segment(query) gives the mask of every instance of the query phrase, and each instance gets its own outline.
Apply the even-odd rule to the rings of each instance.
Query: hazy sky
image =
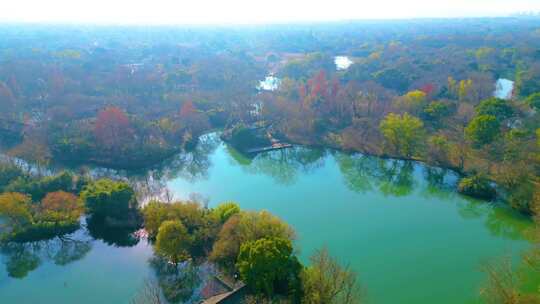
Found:
[[[270,1],[252,0],[3,0],[0,9],[0,21],[37,22],[132,23],[169,24],[264,23],[279,23],[293,21],[337,20],[350,19],[376,19],[430,17],[504,16],[512,13],[526,11],[540,11],[540,0],[368,0],[274,0]]]

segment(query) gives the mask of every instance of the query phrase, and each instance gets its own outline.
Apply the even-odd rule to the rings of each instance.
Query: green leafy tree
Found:
[[[491,143],[496,137],[499,134],[500,124],[496,117],[492,115],[479,115],[474,118],[465,129],[465,133],[466,137],[470,140],[477,146],[482,146]]]
[[[215,208],[212,211],[215,216],[223,223],[224,223],[232,216],[240,212],[240,207],[234,202],[227,202],[219,205]]]
[[[421,116],[425,121],[430,122],[434,125],[438,125],[443,118],[447,115],[448,115],[450,111],[448,105],[442,102],[438,101],[435,101],[430,103],[425,107]]]
[[[211,260],[218,263],[222,266],[229,269],[233,269],[239,253],[241,244],[263,238],[269,238],[273,237],[294,240],[294,232],[289,225],[277,217],[266,211],[260,212],[241,212],[232,216],[225,223],[220,231],[216,242],[214,243],[210,257]]]
[[[384,137],[387,142],[397,154],[402,155],[406,157],[410,157],[417,152],[420,145],[424,137],[423,124],[421,120],[406,113],[402,115],[391,113],[386,116],[386,117],[380,124],[380,129]]]
[[[85,204],[90,214],[98,216],[109,216],[115,218],[124,218],[128,216],[136,200],[134,191],[126,182],[118,182],[107,179],[102,179],[87,185],[81,193],[81,197]]]
[[[3,192],[5,187],[9,185],[10,183],[20,177],[22,177],[25,175],[24,173],[20,168],[13,164],[9,163],[5,163],[1,162],[0,165],[0,192]]]
[[[299,269],[295,266],[299,263],[293,253],[292,244],[290,240],[281,238],[263,238],[258,240],[247,242],[242,244],[238,258],[237,265],[238,270],[242,279],[251,289],[257,293],[262,293],[268,296],[273,296],[278,286],[289,285],[283,282],[289,281],[290,277],[298,275],[290,272],[292,270]]]
[[[483,175],[478,174],[472,176],[461,179],[458,185],[458,192],[474,197],[486,199],[491,199],[497,194],[491,185],[489,180]]]
[[[173,221],[166,221],[161,224],[156,240],[155,247],[157,253],[169,259],[172,263],[176,264],[179,262],[189,259],[189,251],[191,243],[191,238],[185,226],[178,219]]]
[[[420,109],[423,107],[426,102],[427,98],[427,94],[425,92],[418,90],[414,90],[416,91],[411,91],[406,94],[402,97],[402,101],[404,105],[411,113],[415,113]]]
[[[171,214],[170,210],[173,204],[169,204],[157,201],[151,201],[147,204],[146,204],[142,210],[144,221],[144,226],[151,239],[157,236],[159,229],[161,225],[164,221],[169,220],[178,219]]]
[[[501,121],[510,117],[513,115],[513,109],[505,100],[497,98],[488,98],[490,99],[483,100],[476,108],[477,115],[491,115],[496,117],[500,121]]]
[[[161,224],[167,220],[180,220],[184,225],[190,234],[194,233],[198,229],[206,224],[209,219],[207,216],[207,211],[202,208],[200,204],[193,202],[182,202],[166,203],[158,201],[150,201],[142,210],[142,212],[145,224],[145,228],[151,237],[155,237]]]
[[[535,110],[540,110],[540,92],[538,93],[536,93],[532,94],[525,99],[525,102],[532,108],[537,109]]]
[[[218,234],[222,223],[213,212],[201,207],[201,205],[195,202],[181,202],[167,203],[156,201],[152,201],[145,206],[142,210],[145,228],[149,234],[150,238],[156,238],[159,229],[162,223],[169,220],[179,220],[186,228],[188,232],[192,237],[192,245],[190,251],[191,256],[206,256],[211,250],[213,244]]]
[[[399,70],[392,68],[388,68],[375,72],[372,76],[376,82],[387,88],[402,92],[406,90],[410,84],[410,80],[408,76]]]
[[[430,162],[443,165],[446,165],[450,163],[450,145],[448,139],[443,135],[434,135],[429,137],[427,147],[427,157]]]
[[[40,201],[45,197],[47,193],[58,191],[64,191],[71,192],[74,188],[74,177],[72,173],[64,171],[56,175],[33,179],[31,178],[18,178],[7,186],[5,190],[9,192],[19,192],[29,194],[32,198],[33,201]]]

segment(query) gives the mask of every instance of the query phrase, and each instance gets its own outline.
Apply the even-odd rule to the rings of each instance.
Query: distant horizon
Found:
[[[70,21],[6,21],[0,20],[0,26],[4,25],[17,26],[73,26],[120,27],[192,27],[196,28],[213,27],[260,27],[271,26],[294,25],[316,25],[356,23],[374,23],[397,22],[425,21],[466,20],[493,19],[505,19],[532,18],[540,19],[540,12],[534,12],[536,13],[520,14],[517,13],[504,16],[475,16],[453,17],[422,17],[400,18],[374,18],[328,20],[312,20],[290,21],[280,21],[260,23],[235,23],[231,22],[217,23],[144,23],[96,22],[84,21],[80,22]]]
[[[181,1],[165,0],[155,0],[151,2],[140,0],[118,0],[114,1],[98,0],[91,1],[61,0],[40,1],[36,0],[17,0],[4,4],[0,14],[0,23],[87,25],[140,25],[144,26],[159,25],[201,26],[254,25],[270,25],[306,23],[344,22],[365,21],[396,21],[400,20],[498,18],[513,17],[519,14],[540,14],[540,1],[532,0],[463,0],[445,1],[411,0],[407,2],[392,0],[380,0],[374,3],[365,4],[358,0],[336,0],[317,3],[306,0],[274,0],[270,2],[261,2],[242,0],[216,1],[212,0]]]

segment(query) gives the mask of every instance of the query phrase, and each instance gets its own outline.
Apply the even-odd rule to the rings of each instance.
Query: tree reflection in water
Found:
[[[169,262],[165,259],[156,255],[149,260],[150,265],[153,269],[159,286],[165,298],[171,303],[182,303],[186,304],[195,303],[200,303],[203,298],[204,289],[209,281],[218,274],[216,267],[208,263],[196,264],[190,261],[175,265]]]
[[[422,195],[426,197],[431,197],[443,200],[448,200],[452,198],[456,193],[455,191],[458,178],[458,174],[448,169],[433,167],[425,166],[423,169],[424,180],[427,182],[427,186],[422,190]]]
[[[231,147],[227,147],[231,160],[242,167],[248,174],[262,174],[272,177],[278,183],[284,185],[291,185],[295,183],[299,173],[309,173],[324,166],[327,151],[323,149],[311,148],[297,146],[291,148],[276,150],[256,155],[252,160],[244,156]]]
[[[212,164],[210,158],[221,142],[217,133],[211,133],[201,137],[198,143],[193,150],[180,153],[156,167],[142,171],[134,172],[123,172],[123,178],[127,179],[135,190],[137,194],[139,203],[144,204],[153,199],[158,199],[164,201],[171,201],[174,199],[171,192],[167,189],[166,185],[167,181],[180,177],[191,182],[203,180],[208,178],[208,171]]]
[[[0,250],[1,258],[6,268],[8,275],[13,278],[21,279],[25,277],[32,271],[38,268],[44,261],[50,261],[57,265],[63,266],[83,258],[91,249],[91,239],[80,231],[71,234],[62,236],[58,236],[53,239],[22,243],[11,242],[0,244]]]
[[[359,154],[347,154],[335,151],[334,156],[338,164],[340,170],[345,180],[345,184],[353,191],[363,193],[370,191],[374,191],[376,189],[385,195],[396,196],[404,196],[410,194],[416,185],[416,182],[413,175],[414,171],[414,163],[409,161],[396,160],[392,159],[385,159]]]
[[[120,227],[112,226],[108,224],[105,218],[100,217],[96,216],[93,216],[86,219],[87,227],[89,235],[94,239],[103,241],[107,245],[118,247],[132,247],[138,244],[140,240],[135,234],[136,231],[142,227],[134,225],[127,227]]]

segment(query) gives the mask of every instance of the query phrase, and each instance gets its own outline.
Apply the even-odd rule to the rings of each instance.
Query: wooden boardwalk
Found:
[[[292,147],[292,145],[287,143],[275,143],[270,146],[258,148],[255,148],[247,150],[246,152],[250,154],[254,154],[274,150],[282,149]]]

